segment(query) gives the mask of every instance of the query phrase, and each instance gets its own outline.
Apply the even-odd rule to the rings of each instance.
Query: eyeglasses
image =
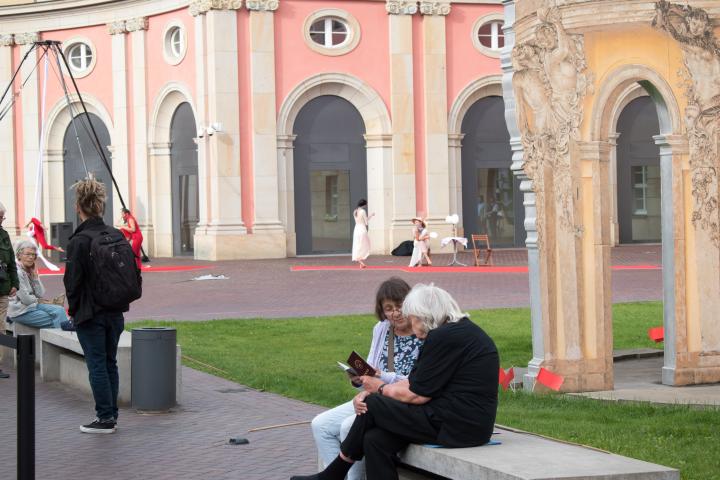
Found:
[[[36,253],[23,253],[21,255],[26,257],[30,257],[34,258],[38,256],[37,255]]]

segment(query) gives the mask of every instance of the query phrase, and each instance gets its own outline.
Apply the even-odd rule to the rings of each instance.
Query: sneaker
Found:
[[[80,431],[84,433],[88,433],[107,434],[115,433],[116,429],[115,424],[112,420],[108,421],[101,421],[96,418],[92,423],[85,425],[80,426]]]
[[[60,328],[64,331],[76,331],[76,328],[71,320],[67,320],[62,322],[61,321]]]

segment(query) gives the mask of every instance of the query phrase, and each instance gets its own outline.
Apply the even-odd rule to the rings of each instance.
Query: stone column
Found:
[[[462,210],[462,140],[466,134],[448,134],[449,165],[449,182],[450,200],[449,209],[451,214],[460,214]],[[464,235],[463,220],[461,214],[457,227],[457,231],[458,235]]]
[[[612,133],[608,136],[611,149],[610,156],[609,172],[610,198],[610,205],[609,209],[610,221],[610,245],[615,246],[619,245],[619,216],[617,200],[618,198],[617,173],[617,141],[620,136],[620,133]]]
[[[239,97],[237,22],[237,11],[242,5],[241,0],[227,0],[212,2],[200,0],[190,4],[190,14],[204,17],[202,28],[196,31],[196,35],[203,34],[205,42],[199,60],[204,66],[202,93],[201,125],[222,124],[222,131],[210,136],[206,135],[199,146],[199,159],[204,158],[203,162],[199,164],[201,185],[200,192],[206,199],[200,203],[206,214],[206,224],[201,223],[195,233],[195,257],[199,259],[216,260],[239,258],[245,256],[246,229],[242,219],[240,170]]]
[[[417,1],[387,0],[386,7],[389,17],[390,69],[390,86],[391,90],[390,105],[392,120],[392,142],[393,169],[392,176],[394,197],[392,201],[393,209],[393,217],[391,225],[390,244],[395,245],[409,237],[409,221],[416,213],[415,170],[414,85],[412,16],[418,12]]]
[[[132,163],[128,166],[127,157],[123,158],[121,149],[117,158],[118,164],[113,161],[113,172],[134,172],[134,184],[129,184],[128,208],[132,209],[144,234],[149,238],[153,237],[154,233],[149,213],[152,207],[151,203],[150,190],[148,156],[148,142],[147,67],[146,50],[148,21],[146,17],[139,17],[126,21],[125,28],[129,33],[132,52],[131,78],[132,86],[132,115],[133,131],[131,148],[133,153],[132,158]],[[115,90],[116,79],[114,78],[113,88],[114,112],[118,112],[118,106],[115,102],[124,88],[118,87],[120,91]],[[124,41],[123,35],[114,35],[113,44],[113,53],[119,43]],[[113,73],[117,75],[116,68],[122,68],[118,60],[113,58]],[[117,129],[127,128],[118,122],[123,117],[113,119]],[[122,104],[120,108],[122,113]]]
[[[246,248],[254,250],[256,256],[282,258],[287,255],[287,246],[286,233],[280,220],[279,212],[280,190],[277,162],[271,161],[278,156],[277,147],[274,24],[274,12],[278,7],[278,0],[250,0],[245,3],[249,11],[251,109],[252,113],[252,149],[254,212],[254,219],[252,228],[253,238],[248,240]],[[248,256],[249,252],[245,252],[244,256]]]
[[[14,140],[15,130],[13,108],[8,111],[0,129],[0,177],[0,202],[8,209],[5,214],[7,218],[2,227],[9,232],[11,237],[18,235],[18,224],[22,221],[17,219],[16,197],[17,193],[16,178],[15,147]],[[4,91],[13,75],[12,48],[15,43],[13,34],[0,34],[0,91]]]
[[[65,191],[63,182],[64,174],[64,163],[63,150],[46,150],[45,155],[45,164],[44,179],[57,179],[53,181],[47,181],[43,199],[44,203],[47,207],[45,213],[45,225],[49,226],[51,222],[65,222],[65,195],[75,195],[72,191]]]
[[[21,68],[20,77],[27,80],[22,90],[21,112],[22,116],[22,144],[23,184],[24,203],[18,206],[18,213],[17,224],[20,229],[35,213],[35,199],[36,189],[40,187],[36,184],[39,140],[40,133],[39,86],[38,78],[43,69],[42,65],[44,60],[36,68],[37,58],[37,51],[30,55]],[[37,32],[15,34],[15,43],[22,46],[20,53],[21,59],[28,50],[33,47],[33,43],[41,39]]]
[[[438,238],[432,241],[432,247],[439,250],[441,238],[452,235],[453,231],[452,226],[444,221],[450,212],[450,198],[447,89],[446,47],[446,17],[451,11],[450,1],[420,1],[420,11],[423,16],[422,26],[423,40],[423,68],[424,88],[423,93],[424,115],[424,132],[426,175],[426,207],[428,223],[432,224],[432,229],[438,233]]]
[[[279,191],[280,219],[287,229],[286,240],[286,256],[291,257],[296,256],[296,242],[294,206],[294,141],[297,135],[279,135],[277,138],[277,147]]]
[[[382,220],[390,218],[390,210],[392,206],[392,135],[377,134],[379,135],[365,135],[366,145],[367,177],[375,179],[373,188],[369,188],[367,200],[375,216],[371,221],[369,232],[372,253],[380,255],[390,253],[386,250],[392,249],[391,238],[392,234],[389,223]]]
[[[154,179],[153,183],[155,187],[151,209],[148,213],[153,220],[154,234],[152,238],[148,238],[148,244],[153,255],[159,257],[173,257],[173,235],[172,216],[165,212],[172,212],[172,196],[170,179],[171,175],[171,166],[170,143],[154,143],[149,145],[150,173]],[[162,183],[162,179],[168,180]]]
[[[189,12],[194,18],[194,44],[196,53],[195,70],[195,81],[196,116],[195,120],[199,130],[207,124],[207,98],[206,77],[207,51],[205,39],[205,13],[207,9],[201,1],[195,1],[190,4]],[[198,164],[198,197],[199,217],[195,232],[195,237],[206,235],[209,218],[209,180],[208,157],[207,153],[208,145],[204,138],[198,138],[197,144]]]

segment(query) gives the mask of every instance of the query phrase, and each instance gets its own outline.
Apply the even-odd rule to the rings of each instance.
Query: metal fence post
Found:
[[[17,400],[17,460],[18,464],[17,471],[17,480],[35,480],[35,353],[34,335],[17,335],[17,387],[18,391]]]

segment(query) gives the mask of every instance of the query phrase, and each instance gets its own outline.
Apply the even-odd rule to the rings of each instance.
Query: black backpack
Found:
[[[413,251],[413,240],[408,240],[400,243],[391,253],[395,256],[411,256]]]
[[[133,301],[139,299],[142,295],[142,280],[140,271],[136,263],[136,257],[129,243],[119,230],[109,227],[99,232],[82,232],[91,239],[90,250],[90,258],[93,270],[91,287],[94,302],[101,308],[109,310],[121,310],[125,308]]]

